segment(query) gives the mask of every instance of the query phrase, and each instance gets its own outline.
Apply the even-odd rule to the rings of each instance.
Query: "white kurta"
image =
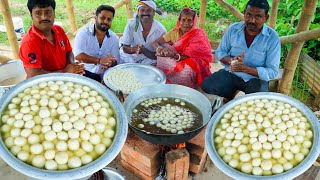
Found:
[[[132,47],[141,44],[151,52],[155,52],[155,51],[152,47],[152,43],[160,37],[161,37],[166,33],[166,29],[164,27],[161,23],[154,19],[153,22],[151,29],[145,41],[142,34],[143,28],[141,23],[139,20],[139,23],[137,31],[135,31],[136,22],[135,18],[128,20],[128,23],[125,28],[123,35],[120,39],[120,43],[124,45],[128,45]],[[120,50],[121,62],[119,63],[132,63],[151,64],[156,62],[156,60],[154,59],[150,59],[145,56],[146,55],[140,54],[130,54],[124,53],[122,49]]]

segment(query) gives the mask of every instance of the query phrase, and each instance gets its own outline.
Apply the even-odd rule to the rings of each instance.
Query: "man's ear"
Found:
[[[270,15],[266,14],[266,22],[268,20],[269,16]]]

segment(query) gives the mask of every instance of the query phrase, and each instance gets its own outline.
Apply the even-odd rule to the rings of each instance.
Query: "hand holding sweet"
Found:
[[[116,60],[114,56],[110,54],[106,55],[105,57],[101,58],[100,57],[99,64],[103,65],[102,66],[102,69],[107,69],[107,68],[112,66],[115,62]]]
[[[230,71],[233,72],[244,72],[244,71],[246,67],[246,65],[244,63],[243,58],[245,53],[243,51],[240,56],[235,57],[231,59],[230,64]]]
[[[78,61],[77,63],[69,64],[67,64],[65,68],[64,67],[63,72],[70,73],[80,74],[81,75],[85,74],[84,68],[84,64],[80,64]]]

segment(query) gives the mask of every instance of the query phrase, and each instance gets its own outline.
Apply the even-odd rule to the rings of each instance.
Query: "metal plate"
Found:
[[[6,147],[0,133],[0,157],[8,164],[16,170],[32,178],[37,179],[63,179],[67,180],[78,179],[88,179],[93,173],[98,171],[103,168],[111,162],[119,153],[123,145],[124,145],[127,134],[128,128],[128,124],[125,112],[122,105],[114,94],[102,84],[89,78],[81,76],[75,74],[65,73],[49,73],[51,74],[40,75],[30,78],[18,84],[9,90],[0,100],[0,116],[13,97],[17,96],[21,92],[27,88],[31,87],[42,82],[51,81],[67,81],[83,85],[88,86],[92,89],[97,91],[100,95],[106,99],[112,107],[117,118],[116,134],[111,145],[106,152],[94,161],[86,165],[73,169],[57,171],[52,170],[48,170],[37,168],[23,162],[14,156],[12,154]]]
[[[320,151],[319,144],[320,146],[319,136],[320,138],[320,126],[318,121],[314,113],[305,105],[299,101],[291,97],[281,94],[277,93],[265,92],[260,92],[258,93],[254,93],[238,97],[221,107],[214,115],[211,119],[207,127],[205,136],[206,146],[207,151],[210,158],[215,165],[223,172],[227,175],[235,179],[240,180],[257,180],[255,179],[264,180],[280,180],[293,179],[299,175],[305,172],[315,161],[319,155]],[[235,169],[231,167],[226,163],[222,159],[218,154],[213,141],[215,137],[215,133],[214,132],[217,125],[220,121],[224,114],[234,107],[250,100],[254,100],[257,99],[262,99],[275,100],[290,104],[292,106],[296,107],[309,121],[312,127],[314,135],[313,140],[313,144],[309,154],[301,163],[288,171],[276,175],[264,176],[258,176],[246,174]]]
[[[113,86],[108,82],[107,78],[110,73],[111,72],[115,70],[122,69],[130,70],[135,76],[144,86],[144,87],[152,85],[163,84],[165,84],[166,80],[166,77],[164,73],[159,69],[153,66],[149,65],[145,65],[134,63],[127,63],[125,64],[121,64],[107,70],[104,75],[103,78],[104,83],[111,89],[114,91],[120,90],[118,88]],[[128,94],[131,92],[127,92],[123,91],[124,94]]]

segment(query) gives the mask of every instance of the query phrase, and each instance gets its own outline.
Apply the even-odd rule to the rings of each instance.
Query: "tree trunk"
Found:
[[[306,31],[305,31],[292,35],[284,36],[280,37],[280,40],[282,44],[295,42],[302,41],[307,41],[307,40],[320,38],[320,28],[317,28],[312,30]]]
[[[19,51],[19,47],[17,37],[15,32],[11,14],[10,9],[8,2],[8,0],[0,0],[0,9],[2,13],[5,27],[6,27],[7,36],[9,41],[9,43],[11,47],[13,55],[15,59],[19,59],[18,53]]]
[[[231,13],[242,21],[244,21],[244,17],[243,14],[236,9],[231,5],[223,0],[213,0],[222,7],[226,9],[227,11]]]
[[[269,26],[274,29],[275,29],[277,17],[278,7],[280,0],[272,0],[272,7],[271,11],[270,18]]]
[[[199,28],[203,29],[205,28],[206,12],[207,0],[201,0],[200,13],[199,24]]]
[[[284,73],[283,78],[280,84],[280,88],[279,89],[280,93],[287,94],[287,96],[290,92],[291,87],[294,76],[295,70],[296,69],[300,53],[304,43],[304,41],[300,42],[296,42],[292,43],[292,47],[287,56],[286,59],[284,66]],[[297,33],[308,30],[310,26],[312,19],[313,16],[315,12],[318,0],[305,0],[302,9],[301,17],[298,24],[296,31],[296,33]]]
[[[127,0],[126,3],[127,1],[126,6],[126,14],[128,19],[132,19],[133,17],[134,12],[133,9],[133,4],[132,0]]]
[[[120,1],[114,5],[112,6],[116,9],[117,9],[126,4],[127,4],[127,0],[122,0]]]
[[[71,27],[72,34],[73,32],[74,34],[77,30],[77,27],[74,13],[74,9],[73,5],[72,0],[66,0],[67,10],[68,12],[69,24]]]

